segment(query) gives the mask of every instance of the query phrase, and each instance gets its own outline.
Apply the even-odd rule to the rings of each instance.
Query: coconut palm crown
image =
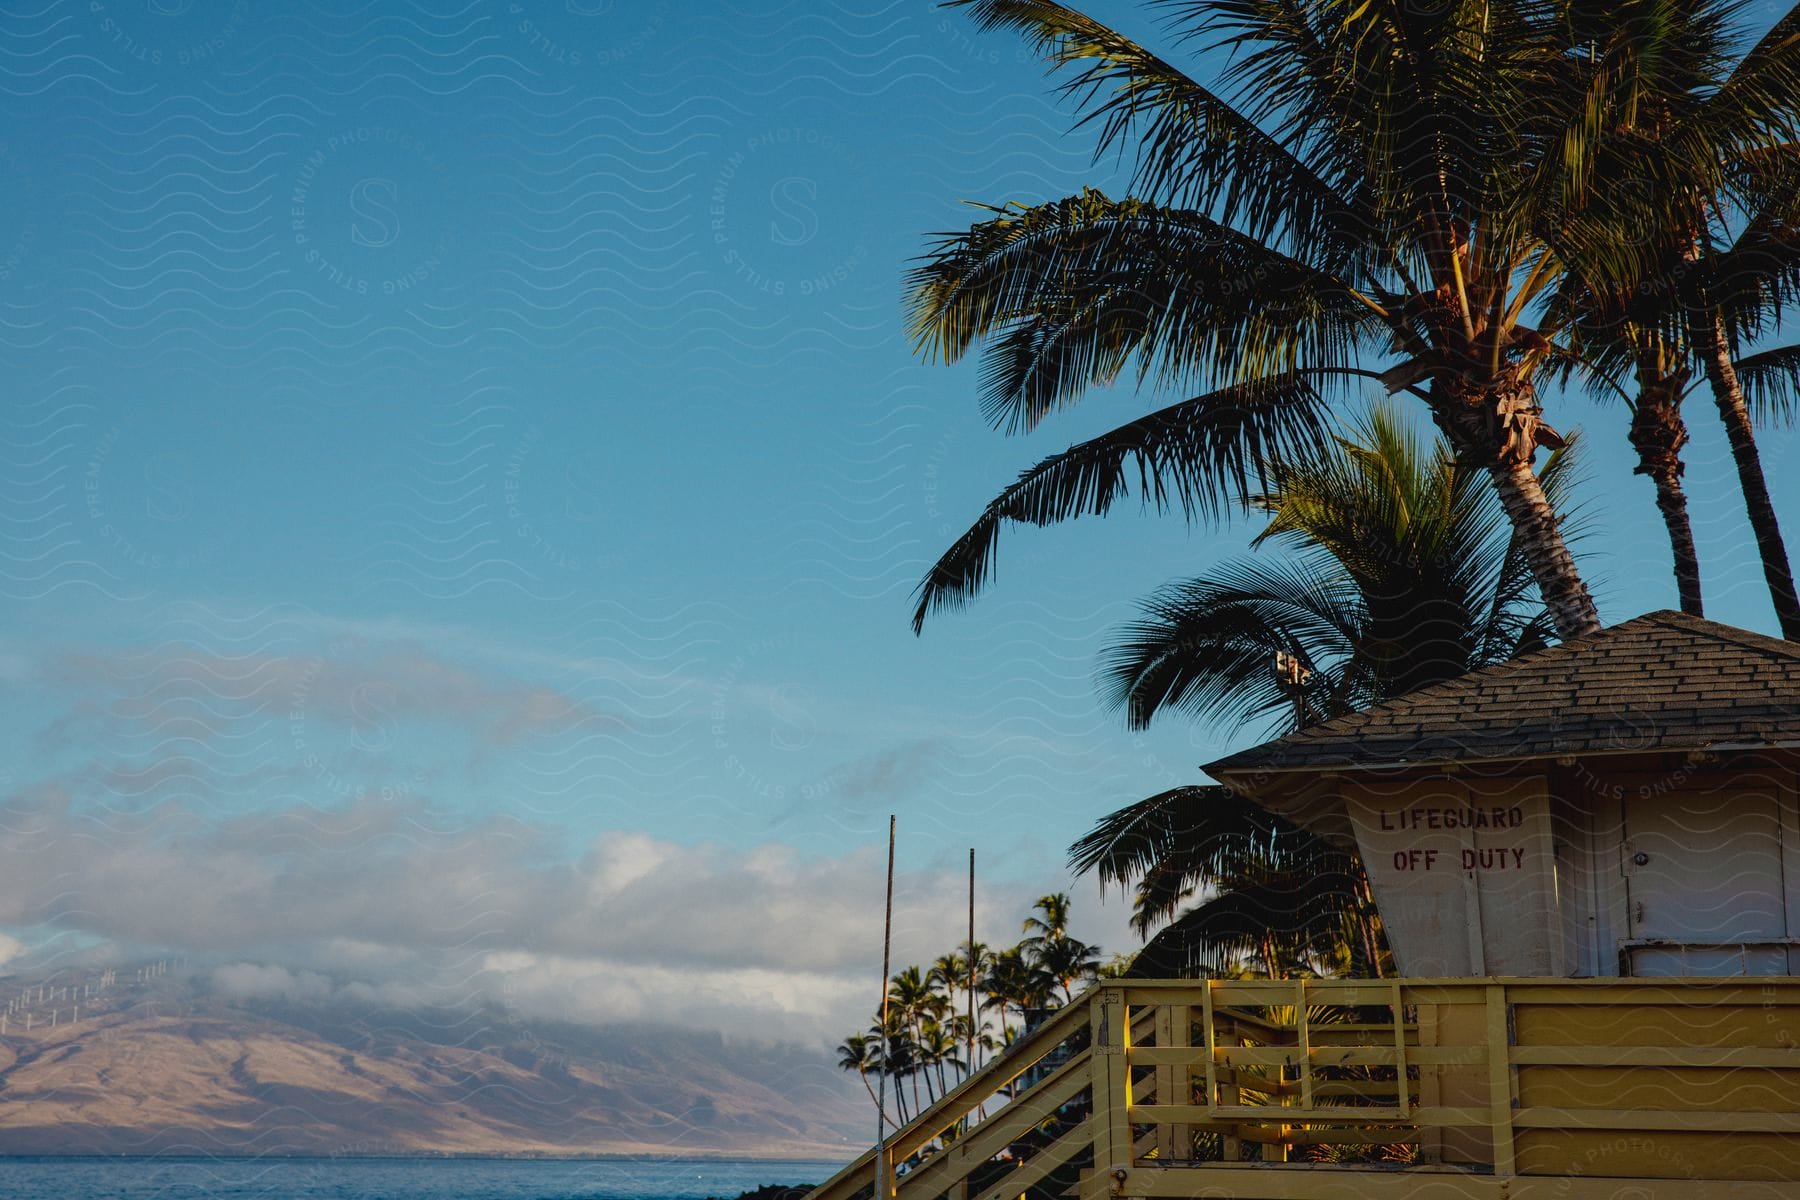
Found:
[[[1285,731],[1324,721],[1541,647],[1555,634],[1535,592],[1520,541],[1476,470],[1455,460],[1441,439],[1424,445],[1390,401],[1374,404],[1316,457],[1298,464],[1270,463],[1273,488],[1252,501],[1271,518],[1252,543],[1286,553],[1229,562],[1201,577],[1173,583],[1144,602],[1145,617],[1122,628],[1102,657],[1105,696],[1139,729],[1167,710],[1232,727],[1247,723]],[[1575,478],[1574,438],[1546,462],[1538,481],[1563,524]],[[1296,664],[1298,678],[1270,669],[1280,655]]]
[[[1018,431],[1129,371],[1143,385],[1189,397],[1036,464],[999,495],[932,567],[920,587],[915,629],[937,608],[966,601],[990,579],[999,527],[1009,521],[1043,524],[1106,511],[1135,488],[1147,504],[1210,520],[1250,500],[1265,460],[1299,461],[1322,444],[1329,406],[1367,379],[1423,400],[1460,460],[1487,473],[1560,636],[1596,630],[1599,616],[1532,467],[1535,450],[1562,440],[1542,419],[1538,377],[1570,352],[1546,302],[1572,270],[1638,280],[1654,269],[1658,190],[1600,186],[1621,165],[1717,191],[1729,185],[1726,163],[1786,139],[1800,95],[1800,40],[1778,31],[1735,60],[1701,56],[1709,81],[1659,138],[1625,143],[1613,134],[1635,93],[1599,46],[1666,6],[1647,0],[1592,2],[1513,0],[1184,0],[1162,4],[1178,42],[1227,57],[1216,89],[1082,13],[1047,0],[960,0],[981,27],[1021,31],[1065,78],[1102,155],[1125,154],[1135,163],[1127,199],[1089,189],[1050,203],[993,205],[970,229],[942,236],[910,278],[911,326],[923,352],[953,361],[983,346],[983,405],[994,423]],[[1700,3],[1726,27],[1736,4]]]

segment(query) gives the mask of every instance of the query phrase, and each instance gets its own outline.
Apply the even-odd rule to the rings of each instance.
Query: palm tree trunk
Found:
[[[1541,421],[1535,391],[1528,382],[1515,381],[1471,390],[1432,390],[1431,413],[1460,459],[1484,465],[1489,472],[1517,543],[1533,576],[1559,638],[1567,640],[1598,632],[1602,627],[1595,605],[1562,535],[1558,519],[1530,463],[1539,444],[1558,445]]]
[[[1733,454],[1749,520],[1753,528],[1770,593],[1783,636],[1800,642],[1800,600],[1759,456],[1742,388],[1731,359],[1728,338],[1717,310],[1696,316],[1689,327],[1696,347],[1700,353]]]
[[[925,1095],[925,1108],[936,1102],[932,1092],[930,1065],[923,1037],[922,1026],[915,1013],[913,1024],[913,1033],[915,1073],[915,1081],[920,1074],[924,1075]]]
[[[1507,453],[1489,464],[1489,473],[1559,636],[1566,640],[1597,633],[1602,627],[1595,605],[1563,538],[1559,522],[1528,459]]]
[[[910,1118],[905,1100],[905,1091],[902,1085],[903,1071],[896,1069],[888,1073],[893,1082],[893,1093],[900,1115],[900,1121],[903,1126]]]
[[[1652,477],[1656,486],[1656,499],[1670,539],[1681,612],[1698,617],[1704,616],[1699,563],[1685,496],[1678,473],[1660,473]]]
[[[1660,380],[1643,384],[1633,416],[1629,436],[1640,460],[1634,473],[1647,475],[1655,486],[1657,506],[1662,515],[1671,547],[1681,611],[1694,616],[1704,616],[1699,561],[1681,478],[1685,467],[1679,453],[1689,437],[1673,394],[1684,380]]]
[[[912,1014],[908,1014],[910,1031],[907,1035],[911,1043],[911,1053],[907,1056],[910,1065],[909,1076],[912,1088],[915,1108],[918,1112],[923,1112],[925,1106],[921,1104],[919,1092],[919,1074],[924,1067],[922,1042],[918,1036],[916,1022],[910,1020]],[[929,1078],[927,1078],[926,1089],[929,1095]]]

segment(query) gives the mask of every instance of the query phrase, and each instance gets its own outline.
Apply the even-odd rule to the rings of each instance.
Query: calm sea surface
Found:
[[[134,1159],[0,1158],[0,1199],[15,1200],[143,1200],[186,1197],[256,1200],[700,1200],[707,1196],[729,1199],[764,1184],[813,1184],[828,1178],[842,1164],[814,1161],[626,1159],[586,1161],[350,1159],[223,1159],[159,1157]]]

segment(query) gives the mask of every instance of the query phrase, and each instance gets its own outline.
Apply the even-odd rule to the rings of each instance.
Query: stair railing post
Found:
[[[1095,990],[1090,1006],[1090,1069],[1092,1098],[1093,1170],[1083,1189],[1084,1200],[1100,1200],[1125,1196],[1132,1151],[1128,1108],[1130,1097],[1126,1049],[1129,1043],[1129,1010],[1124,1001],[1123,987],[1106,983]]]
[[[1191,1064],[1169,1062],[1154,1069],[1156,1105],[1193,1105],[1193,1073]],[[1155,1042],[1160,1049],[1186,1048],[1190,1042],[1191,1009],[1188,1004],[1159,1004],[1155,1011]],[[1155,1125],[1155,1140],[1158,1157],[1163,1163],[1190,1159],[1192,1155],[1192,1139],[1189,1125],[1168,1122]]]
[[[1490,1123],[1492,1132],[1494,1177],[1502,1179],[1512,1178],[1516,1173],[1514,1125],[1513,1071],[1510,1057],[1511,1041],[1506,988],[1500,984],[1486,987],[1487,1043]]]

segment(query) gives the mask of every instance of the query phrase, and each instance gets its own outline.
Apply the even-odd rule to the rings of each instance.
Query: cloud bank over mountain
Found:
[[[534,1021],[486,1003],[433,1007],[415,991],[339,979],[318,972],[244,963],[192,970],[164,961],[122,964],[110,972],[66,964],[38,976],[0,981],[11,1027],[0,1043],[0,1153],[131,1155],[699,1154],[842,1157],[859,1145],[866,1131],[861,1089],[820,1049],[723,1037],[675,1025],[638,1022],[596,1028],[568,1022]]]
[[[174,804],[134,814],[82,812],[54,788],[11,800],[0,836],[0,923],[61,933],[23,956],[32,967],[153,948],[219,964],[211,977],[220,990],[247,999],[325,999],[336,989],[321,971],[356,975],[364,998],[423,1005],[485,995],[530,1016],[598,1022],[662,1018],[738,1034],[811,1040],[855,1026],[877,992],[870,963],[879,959],[882,863],[872,851],[802,862],[792,849],[767,845],[743,852],[715,844],[682,845],[628,832],[602,833],[578,856],[558,855],[547,832],[508,818],[449,824],[418,801],[365,800],[336,809],[295,808],[217,819]],[[903,873],[897,881],[895,926],[900,957],[929,958],[955,943],[965,923],[964,880],[948,871]],[[989,894],[982,903],[1018,911],[1024,898]],[[0,955],[17,956],[23,948],[10,938]]]
[[[568,658],[461,628],[333,619],[294,609],[236,618],[180,606],[132,642],[51,642],[16,658],[13,687],[36,698],[0,787],[0,911],[0,971],[168,955],[184,958],[222,992],[250,999],[356,996],[398,1005],[497,1003],[525,1017],[585,1022],[672,1021],[737,1036],[831,1044],[864,1022],[878,998],[886,813],[902,812],[903,842],[894,921],[896,962],[931,961],[967,936],[967,861],[934,848],[956,837],[960,815],[940,798],[963,763],[949,730],[888,720],[873,751],[840,732],[864,716],[776,682],[772,643],[724,648],[657,667],[618,658]],[[1035,896],[1060,887],[1060,848],[1041,844],[984,867],[977,902],[980,937],[1010,942]],[[1090,940],[1122,944],[1109,930],[1089,928]],[[1021,760],[1038,752],[1027,738],[1012,749]],[[1030,848],[1039,831],[1025,824],[1018,842]]]

